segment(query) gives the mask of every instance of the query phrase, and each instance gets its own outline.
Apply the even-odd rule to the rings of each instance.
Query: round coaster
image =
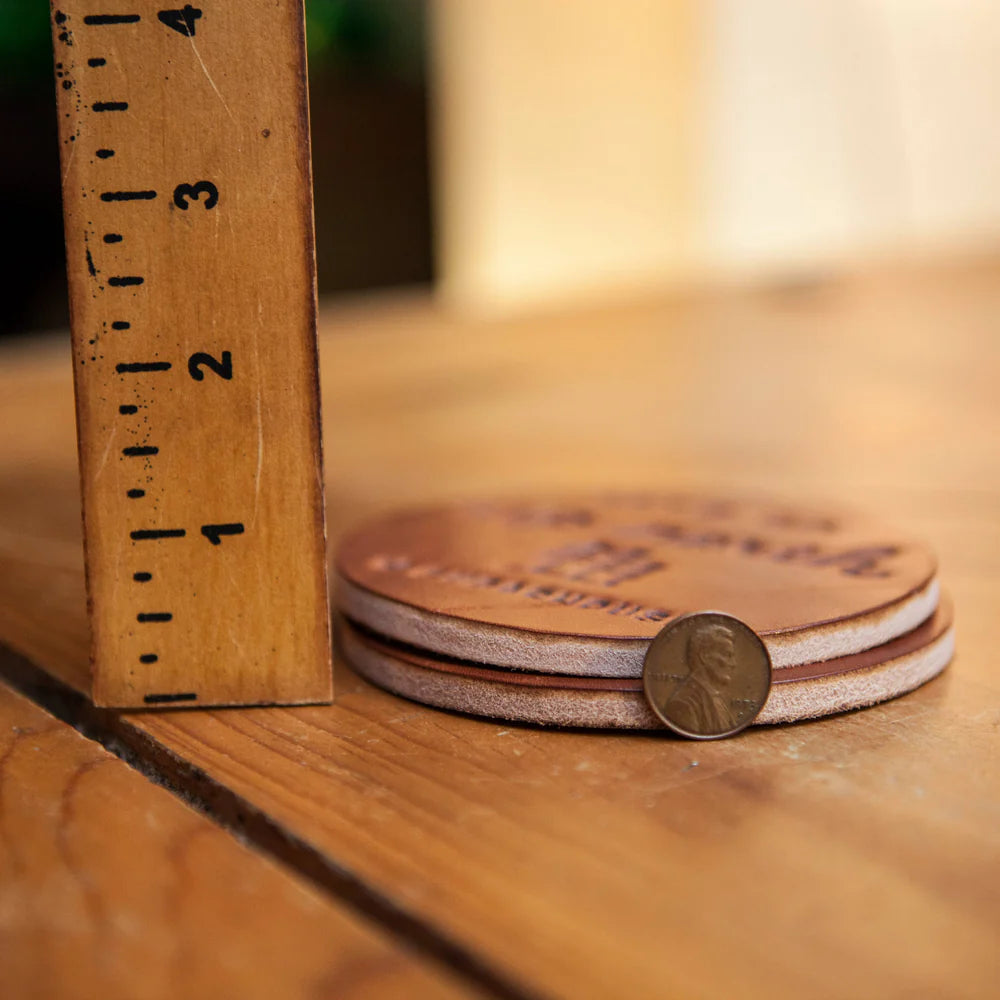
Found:
[[[343,651],[356,670],[371,681],[399,695],[437,707],[507,720],[566,726],[624,729],[663,729],[663,725],[647,704],[640,679],[567,676],[498,669],[447,657],[433,657],[417,649],[385,640],[342,619],[338,634]],[[951,602],[945,598],[933,616],[919,627],[875,649],[817,663],[804,664],[775,673],[769,696],[753,724],[791,722],[868,706],[915,689],[941,672],[954,654],[954,639]]]
[[[776,670],[853,654],[888,642],[916,628],[932,614],[938,601],[934,556],[925,546],[861,515],[842,510],[728,496],[669,494],[665,495],[611,495],[555,500],[518,500],[456,504],[397,512],[360,528],[344,540],[337,555],[338,603],[343,614],[385,637],[411,644],[429,653],[536,672],[598,677],[639,678],[648,644],[669,618],[708,608],[722,610],[745,621],[765,642]]]

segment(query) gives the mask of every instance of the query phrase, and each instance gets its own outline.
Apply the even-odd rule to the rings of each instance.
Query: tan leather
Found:
[[[368,679],[396,693],[433,706],[497,718],[551,725],[630,729],[662,729],[640,690],[630,690],[637,682],[610,678],[572,678],[544,675],[525,676],[493,669],[478,669],[468,664],[449,664],[375,640],[344,623],[338,632],[342,649],[356,669]],[[954,634],[950,619],[950,604],[945,602],[934,622],[901,639],[838,665],[841,672],[829,675],[830,663],[824,663],[813,678],[791,677],[773,684],[766,703],[755,723],[762,724],[796,721],[867,706],[910,691],[936,676],[948,665],[954,651]]]
[[[643,692],[642,678],[590,677],[508,670],[431,654],[418,648],[387,639],[343,618],[340,628],[351,630],[354,641],[398,660],[426,670],[436,670],[447,674],[521,686],[557,689]],[[950,598],[943,597],[935,614],[919,627],[900,637],[875,648],[859,653],[834,659],[775,670],[772,676],[772,684],[794,683],[864,670],[908,655],[935,642],[953,626],[953,610]]]
[[[351,584],[398,603],[465,622],[523,630],[536,634],[649,640],[673,614],[712,609],[738,616],[762,635],[776,635],[841,622],[888,607],[928,586],[935,572],[935,558],[925,546],[863,516],[848,511],[729,496],[669,494],[584,497],[544,500],[480,502],[402,511],[361,527],[343,541],[336,560],[339,574]]]

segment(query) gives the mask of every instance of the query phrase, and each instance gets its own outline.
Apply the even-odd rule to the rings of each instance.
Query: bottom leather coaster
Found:
[[[506,670],[426,653],[375,635],[342,619],[338,633],[345,656],[361,675],[392,692],[429,705],[477,715],[541,724],[618,729],[663,729],[644,698],[641,679],[580,677]],[[943,596],[937,611],[928,621],[905,635],[867,651],[824,661],[776,670],[770,694],[754,724],[789,722],[865,707],[907,693],[931,679],[945,668],[955,652],[951,601]]]

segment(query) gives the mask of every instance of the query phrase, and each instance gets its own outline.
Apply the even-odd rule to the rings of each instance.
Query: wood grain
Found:
[[[754,730],[730,741],[697,747],[656,737],[502,726],[413,705],[372,688],[339,665],[337,702],[331,707],[114,716],[119,737],[225,815],[249,811],[267,841],[304,870],[324,861],[384,898],[442,942],[473,956],[513,990],[559,996],[991,996],[998,976],[1000,779],[996,751],[1000,690],[995,664],[1000,543],[1000,475],[995,444],[1000,259],[934,270],[892,271],[812,288],[711,294],[501,323],[466,323],[417,298],[347,305],[326,312],[321,325],[327,420],[339,430],[327,453],[334,532],[399,503],[453,496],[601,487],[725,486],[857,504],[930,542],[941,557],[940,578],[955,598],[959,654],[949,674],[895,703],[810,724]],[[71,416],[66,356],[54,347],[7,349],[0,376],[0,638],[78,687],[86,683],[81,564],[75,521]],[[30,404],[42,400],[51,419],[37,423]]]
[[[302,3],[249,0],[172,12],[146,0],[129,3],[125,13],[95,14],[92,3],[66,0],[53,16],[63,178],[63,193],[93,650],[95,700],[102,705],[140,706],[155,701],[197,701],[200,705],[329,702],[331,681],[316,369],[314,263]]]
[[[11,1000],[74,998],[260,997],[330,997],[469,996],[442,971],[416,958],[361,919],[323,897],[314,888],[262,858],[92,742],[0,684],[0,966],[3,970],[3,995]]]

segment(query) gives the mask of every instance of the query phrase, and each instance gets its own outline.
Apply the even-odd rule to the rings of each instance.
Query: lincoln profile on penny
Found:
[[[737,666],[732,633],[725,624],[712,623],[692,632],[688,640],[686,658],[689,673],[670,698],[667,708],[671,717],[682,728],[699,733],[721,733],[733,728],[739,721],[731,703],[725,695]]]

